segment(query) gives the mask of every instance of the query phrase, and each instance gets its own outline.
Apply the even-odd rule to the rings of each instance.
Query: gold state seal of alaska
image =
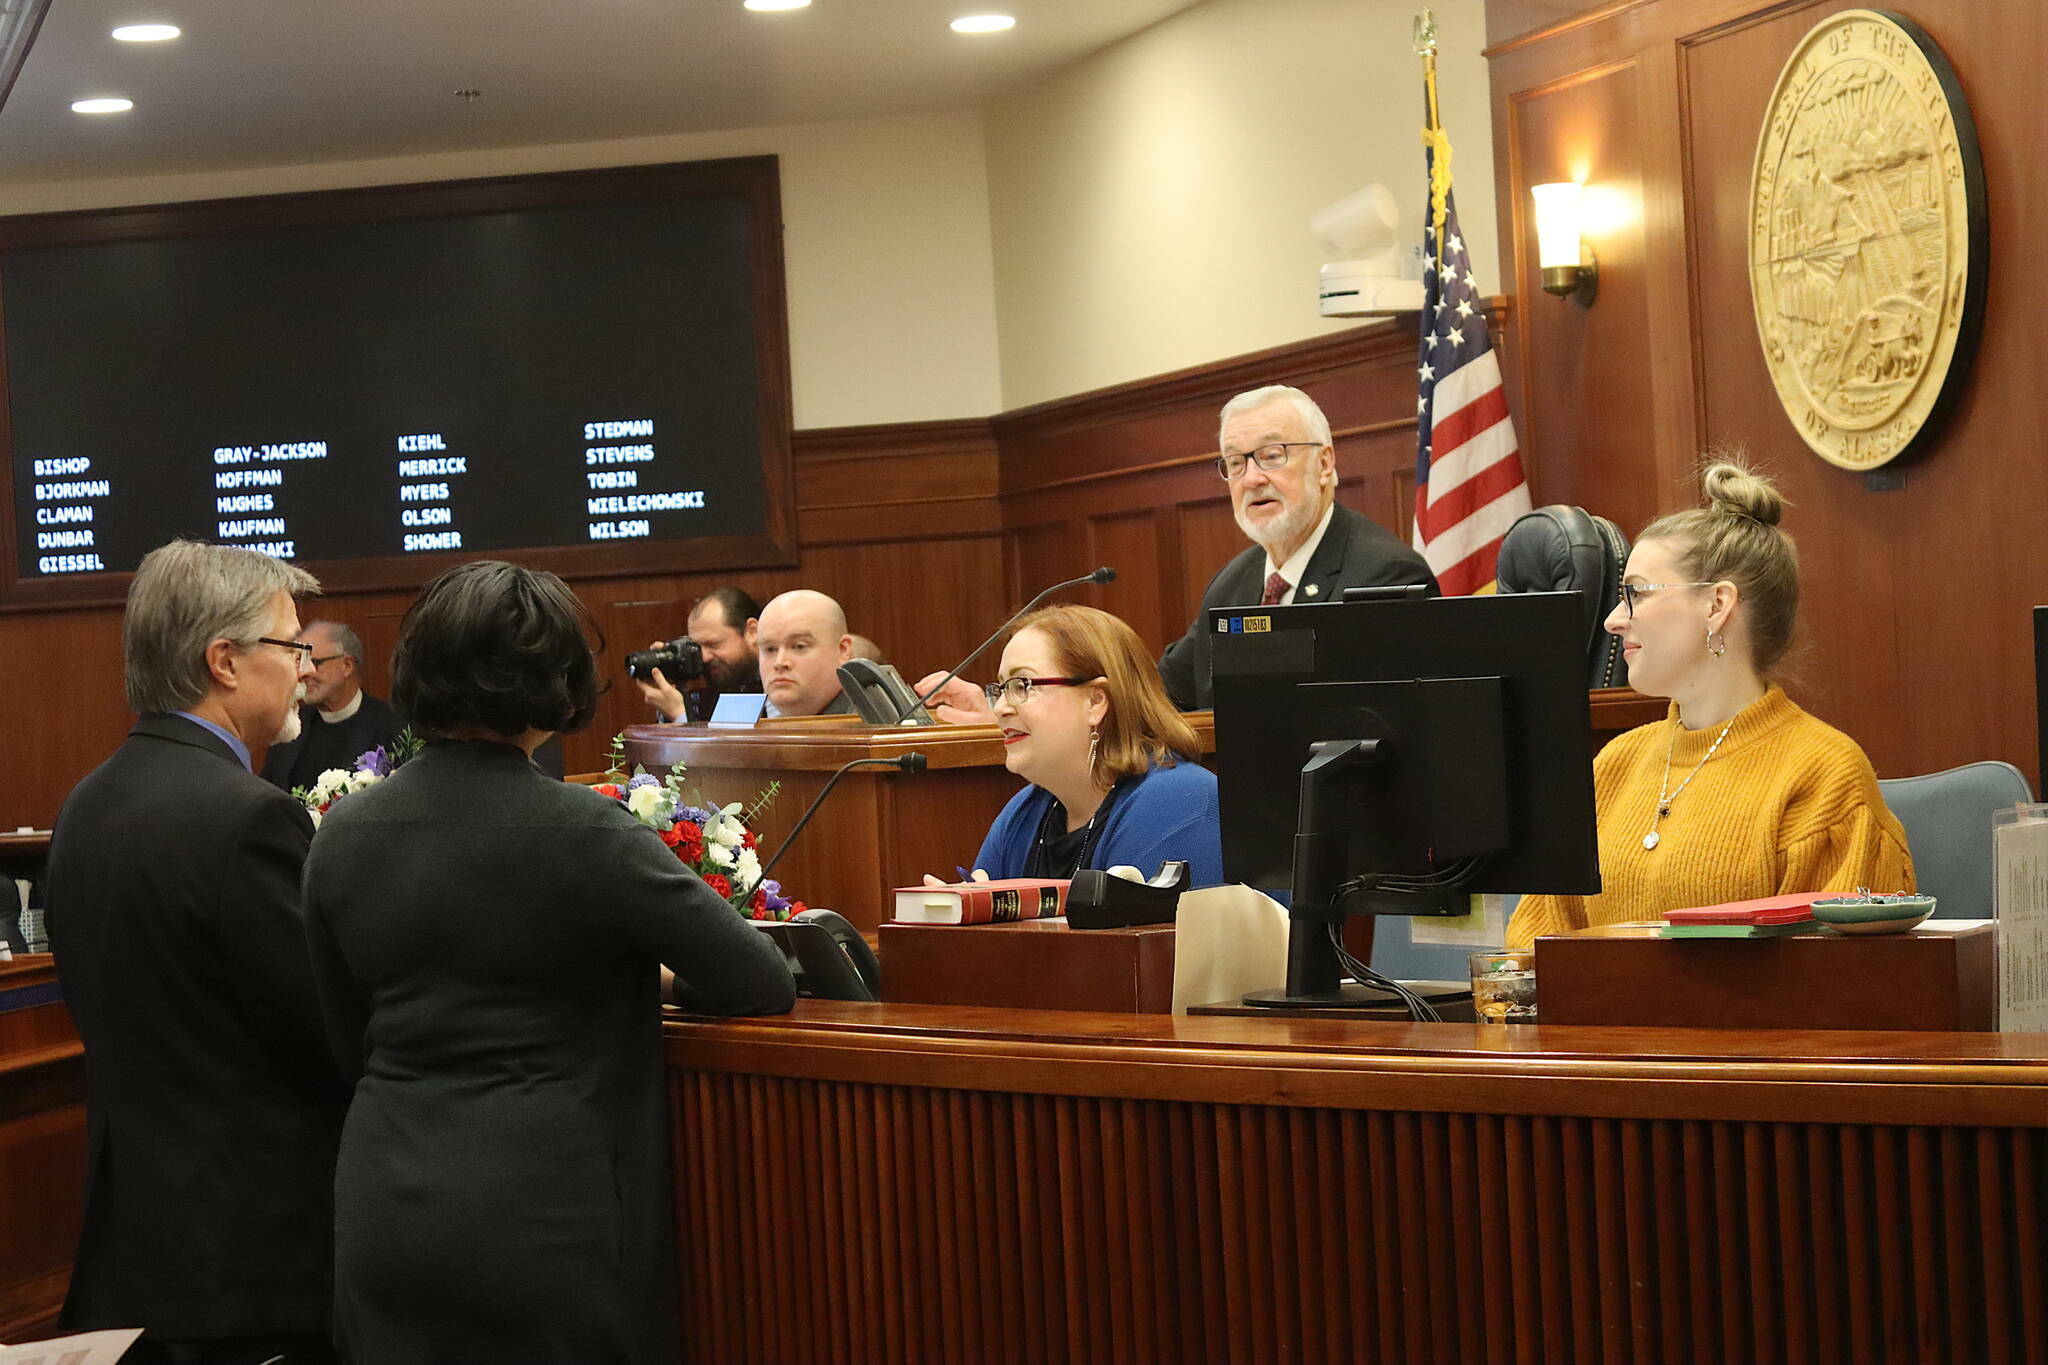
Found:
[[[1752,174],[1749,267],[1756,324],[1768,369],[1785,410],[1806,443],[1824,459],[1849,470],[1871,470],[1904,454],[1952,401],[1974,348],[1987,262],[1983,185],[1975,133],[1960,87],[1942,53],[1918,26],[1893,14],[1850,9],[1825,18],[1802,39],[1778,78],[1760,133]]]

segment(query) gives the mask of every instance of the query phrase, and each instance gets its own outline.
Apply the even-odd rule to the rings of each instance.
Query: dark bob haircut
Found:
[[[556,575],[500,561],[477,561],[447,571],[429,583],[405,614],[394,658],[393,704],[422,732],[438,735],[476,725],[501,736],[518,736],[530,728],[560,732],[581,731],[593,717],[599,688],[593,649],[603,649],[602,635],[588,611]]]

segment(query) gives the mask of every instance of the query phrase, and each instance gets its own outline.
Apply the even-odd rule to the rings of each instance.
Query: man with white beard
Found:
[[[1300,389],[1275,384],[1237,395],[1221,412],[1217,472],[1229,487],[1236,523],[1254,544],[1227,563],[1208,584],[1199,610],[1184,637],[1170,645],[1157,665],[1168,695],[1181,710],[1207,709],[1213,704],[1208,612],[1211,607],[1297,604],[1340,600],[1345,587],[1422,584],[1434,595],[1439,585],[1422,557],[1371,520],[1336,503],[1335,453],[1328,421],[1318,405]],[[993,719],[978,687],[957,678],[934,697],[934,711],[942,721],[987,724]],[[939,685],[944,675],[934,673],[917,683],[920,695]]]
[[[1220,417],[1218,473],[1228,485],[1237,524],[1253,543],[1215,575],[1185,636],[1168,647],[1158,666],[1168,694],[1184,711],[1212,706],[1208,610],[1213,607],[1299,604],[1339,600],[1346,587],[1422,584],[1434,595],[1437,583],[1423,558],[1373,521],[1336,503],[1335,453],[1328,421],[1318,405],[1300,389],[1275,384],[1238,395],[1225,404]]]
[[[66,998],[86,1052],[88,1159],[85,1223],[60,1326],[74,1331],[140,1325],[148,1330],[132,1358],[150,1362],[325,1361],[331,1308],[334,1158],[347,1097],[320,1022],[304,935],[299,879],[313,830],[304,808],[251,771],[251,756],[296,734],[301,687],[313,671],[293,598],[319,589],[304,570],[250,550],[178,540],[146,555],[129,590],[123,626],[126,697],[139,716],[124,745],[71,792],[56,823],[48,863],[48,932]]]

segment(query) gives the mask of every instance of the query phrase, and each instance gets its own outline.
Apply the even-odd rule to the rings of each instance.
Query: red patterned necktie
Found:
[[[1259,605],[1263,606],[1279,605],[1291,586],[1278,571],[1269,575],[1265,582],[1263,595]]]

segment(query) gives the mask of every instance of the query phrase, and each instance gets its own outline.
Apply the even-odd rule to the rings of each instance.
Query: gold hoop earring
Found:
[[[1719,659],[1725,655],[1727,646],[1724,633],[1717,635],[1710,627],[1707,632],[1706,642],[1708,651],[1714,658]]]

